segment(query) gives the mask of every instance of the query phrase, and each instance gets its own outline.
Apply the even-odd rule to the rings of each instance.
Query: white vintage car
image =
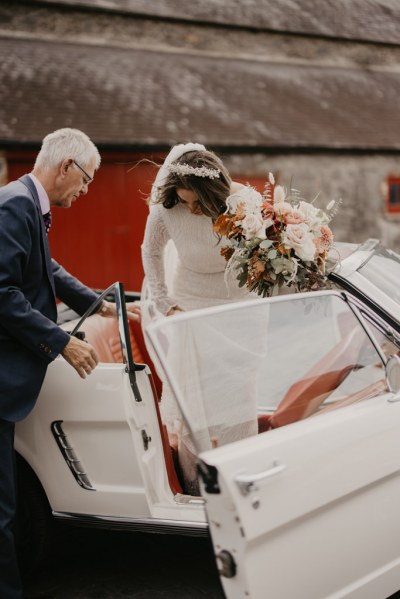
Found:
[[[189,312],[152,322],[145,330],[152,353],[174,393],[184,418],[180,440],[197,465],[201,496],[185,493],[184,480],[161,418],[152,373],[153,365],[140,363],[140,351],[126,317],[122,285],[113,286],[119,321],[88,314],[77,322],[62,325],[69,330],[84,332],[101,357],[101,363],[86,380],[80,379],[62,357],[51,363],[35,411],[17,427],[16,446],[22,490],[21,520],[27,543],[36,543],[38,556],[46,540],[48,516],[83,525],[198,535],[211,533],[217,564],[227,598],[249,597],[253,599],[303,597],[319,599],[323,597],[384,598],[400,589],[400,358],[400,257],[371,239],[344,258],[332,276],[336,290],[260,299]]]

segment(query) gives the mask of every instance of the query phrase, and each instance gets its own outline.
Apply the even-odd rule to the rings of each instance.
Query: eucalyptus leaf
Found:
[[[246,285],[247,281],[247,272],[243,271],[240,271],[242,272],[238,275],[237,279],[239,282],[239,287],[242,287]]]
[[[259,247],[262,249],[266,249],[272,246],[273,245],[273,241],[269,239],[267,239],[261,242]]]
[[[279,289],[279,285],[275,284],[272,289],[271,297],[272,295],[272,297],[278,295]]]

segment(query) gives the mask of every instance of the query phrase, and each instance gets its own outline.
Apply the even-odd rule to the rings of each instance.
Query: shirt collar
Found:
[[[44,214],[48,213],[50,210],[50,203],[48,195],[44,188],[38,179],[31,173],[27,174],[32,180],[34,184],[37,191],[41,208],[41,213]]]

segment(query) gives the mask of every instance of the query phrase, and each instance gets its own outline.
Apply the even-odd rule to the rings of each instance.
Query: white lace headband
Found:
[[[172,163],[167,166],[170,173],[174,173],[183,176],[192,175],[204,178],[215,179],[219,178],[220,174],[220,169],[209,168],[205,166],[199,167],[195,167],[190,165],[186,163]]]
[[[193,151],[205,151],[206,149],[204,145],[196,143],[188,143],[186,144],[179,144],[174,146],[170,151],[163,164],[160,168],[152,187],[150,204],[154,204],[157,203],[159,190],[165,182],[169,173],[168,165],[176,161],[185,153]]]

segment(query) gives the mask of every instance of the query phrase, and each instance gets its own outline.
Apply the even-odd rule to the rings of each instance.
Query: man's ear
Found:
[[[73,160],[70,158],[65,158],[61,164],[60,168],[60,172],[62,176],[66,176],[71,168],[73,167]]]

